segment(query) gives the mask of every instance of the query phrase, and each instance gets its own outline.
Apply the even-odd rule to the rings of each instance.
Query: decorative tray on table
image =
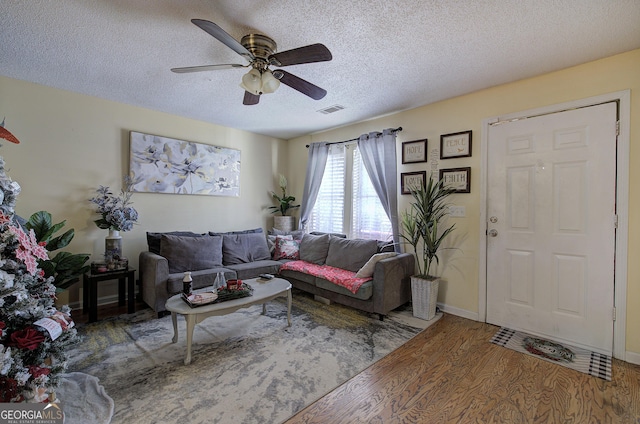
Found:
[[[251,296],[253,292],[253,288],[249,285],[243,282],[240,287],[235,289],[223,288],[218,289],[217,293],[210,288],[194,290],[192,294],[188,296],[182,293],[182,298],[189,306],[193,308],[240,298]]]

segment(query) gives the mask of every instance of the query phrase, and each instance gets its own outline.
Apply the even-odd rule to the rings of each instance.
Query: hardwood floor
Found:
[[[446,314],[443,318],[401,347],[288,420],[286,424],[307,423],[568,423],[640,423],[640,366],[613,359],[613,382],[597,378],[495,345],[489,342],[497,327]]]
[[[119,306],[117,302],[98,306],[98,321],[107,317],[127,314],[127,305]],[[72,318],[76,324],[87,323],[90,315],[83,313],[83,309],[73,309],[71,314]],[[135,310],[139,311],[148,307],[143,301],[136,299]]]

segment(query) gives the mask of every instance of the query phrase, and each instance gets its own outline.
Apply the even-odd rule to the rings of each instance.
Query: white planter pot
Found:
[[[274,218],[274,223],[273,228],[284,231],[293,231],[295,228],[295,218],[292,216],[287,216],[276,215]]]
[[[437,298],[440,279],[425,279],[414,276],[411,276],[412,302],[413,316],[425,320],[430,320],[434,318],[436,311]]]

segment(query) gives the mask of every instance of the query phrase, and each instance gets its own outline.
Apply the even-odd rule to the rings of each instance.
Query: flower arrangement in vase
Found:
[[[109,234],[105,239],[105,259],[109,268],[122,268],[117,264],[122,258],[122,245],[120,231],[126,232],[132,230],[133,226],[137,221],[139,216],[135,208],[131,206],[132,186],[132,182],[129,177],[125,177],[123,187],[117,196],[113,194],[108,186],[100,186],[96,191],[98,195],[88,200],[97,206],[96,212],[102,216],[94,221],[99,228],[109,230]]]

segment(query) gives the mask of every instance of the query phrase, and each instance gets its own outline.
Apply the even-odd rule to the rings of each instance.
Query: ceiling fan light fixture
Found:
[[[262,93],[267,94],[275,92],[280,86],[280,81],[276,78],[275,78],[270,70],[266,70],[262,75],[262,83],[261,87]]]
[[[253,68],[246,74],[242,78],[242,82],[240,86],[247,91],[258,96],[261,92],[262,81],[260,73],[257,69]]]
[[[245,90],[243,104],[248,105],[258,104],[260,95],[277,91],[281,83],[315,100],[319,100],[326,97],[327,91],[295,75],[279,69],[273,71],[269,70],[269,66],[276,66],[280,67],[294,65],[328,61],[332,60],[332,53],[322,44],[318,43],[276,53],[277,46],[274,40],[265,35],[259,34],[247,34],[239,42],[215,23],[201,19],[192,19],[191,22],[248,61],[250,65],[232,64],[221,64],[172,68],[171,71],[178,73],[185,73],[207,71],[251,66],[248,73],[242,76],[240,87]]]

